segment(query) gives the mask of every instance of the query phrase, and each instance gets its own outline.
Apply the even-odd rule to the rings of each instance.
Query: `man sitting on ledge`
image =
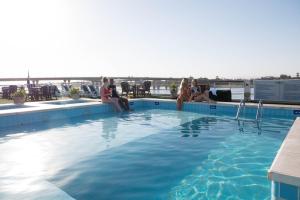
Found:
[[[111,89],[112,93],[112,97],[114,98],[118,98],[119,105],[126,111],[129,111],[130,110],[129,106],[128,99],[120,96],[119,95],[116,89],[116,85],[114,85],[114,79],[111,78],[110,80],[110,84],[109,84],[108,88]]]

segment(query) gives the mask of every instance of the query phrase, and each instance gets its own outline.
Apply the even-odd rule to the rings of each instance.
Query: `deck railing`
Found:
[[[114,79],[118,88],[121,82],[126,81],[132,84],[137,84],[141,83],[146,80],[151,81],[151,90],[156,91],[157,95],[169,93],[170,85],[174,83],[179,87],[182,78],[157,77],[133,77],[109,77]],[[63,83],[67,83],[79,86],[88,82],[93,84],[99,87],[101,86],[102,75],[98,77],[30,77],[29,79],[30,83],[32,83],[36,85],[40,85],[50,83],[57,85],[61,85]],[[241,91],[244,87],[244,80],[230,80],[208,79],[198,79],[200,83],[210,84],[209,85],[214,88],[223,88],[230,89],[234,88],[241,89]],[[19,86],[27,84],[28,78],[24,77],[25,78],[0,78],[0,88],[4,86],[13,85],[17,85]],[[1,88],[0,91],[1,94]]]

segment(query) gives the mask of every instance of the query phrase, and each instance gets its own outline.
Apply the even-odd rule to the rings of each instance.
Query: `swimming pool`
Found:
[[[293,121],[287,118],[264,118],[259,127],[251,120],[238,123],[233,117],[216,115],[216,113],[207,114],[191,112],[180,112],[172,110],[154,109],[150,110],[138,109],[134,112],[119,114],[96,114],[50,121],[46,123],[35,123],[27,125],[1,129],[0,141],[0,199],[18,196],[22,199],[45,199],[75,199],[219,199],[270,199],[270,183],[267,179],[267,170],[270,166]]]

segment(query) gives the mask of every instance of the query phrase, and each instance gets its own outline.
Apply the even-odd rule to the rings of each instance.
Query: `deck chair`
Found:
[[[132,90],[131,91],[130,86],[128,82],[121,82],[121,87],[122,91],[121,95],[127,94],[125,95],[128,96],[128,95]]]
[[[12,99],[12,95],[16,92],[18,87],[16,86],[18,85],[10,85],[8,89],[8,98],[11,99]]]
[[[151,81],[144,81],[141,88],[140,87],[138,93],[142,95],[143,96],[151,96]]]
[[[91,84],[92,85],[88,85],[89,88],[93,95],[93,98],[99,98],[100,94],[99,96],[99,93],[95,87],[95,86]]]

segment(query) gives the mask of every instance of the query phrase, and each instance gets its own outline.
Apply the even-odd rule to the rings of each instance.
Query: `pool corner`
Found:
[[[268,179],[272,181],[272,199],[277,200],[300,200],[300,158],[299,160],[300,154],[300,118],[298,117],[294,122],[294,123],[282,144],[275,158],[271,167],[268,172]]]

